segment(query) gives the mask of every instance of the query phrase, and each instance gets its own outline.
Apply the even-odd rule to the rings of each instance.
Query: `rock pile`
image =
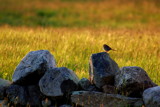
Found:
[[[103,52],[94,54],[91,55],[89,62],[89,79],[85,78],[79,80],[75,73],[71,70],[65,67],[56,67],[56,62],[54,57],[49,51],[45,50],[40,50],[34,51],[28,53],[22,60],[16,68],[13,74],[12,83],[6,80],[0,79],[0,106],[6,107],[10,106],[17,107],[25,106],[26,107],[92,107],[105,107],[110,106],[115,107],[130,106],[139,107],[143,105],[150,107],[152,105],[156,106],[160,106],[160,94],[159,96],[160,88],[156,84],[151,81],[146,72],[146,71],[139,67],[123,67],[119,69],[118,64],[110,57],[108,53]]]

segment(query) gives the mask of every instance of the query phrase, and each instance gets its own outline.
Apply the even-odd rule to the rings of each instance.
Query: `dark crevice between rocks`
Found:
[[[19,78],[19,81],[14,82],[13,84],[24,85],[22,86],[29,85],[33,85],[38,84],[39,81],[44,74],[44,71],[43,73],[40,71],[35,71],[35,72],[28,74],[24,79],[23,76],[20,80]]]
[[[20,80],[15,82],[12,84],[25,85],[23,86],[27,85],[31,85],[38,84],[39,81],[44,74],[45,73],[40,73],[39,71],[35,71],[35,72],[29,74],[24,78],[18,79]],[[24,83],[24,81],[25,81],[25,82]]]
[[[62,92],[62,93],[66,93],[69,92],[70,94],[70,92],[78,90],[78,87],[76,83],[72,80],[68,79],[68,80],[63,81],[60,87]]]
[[[46,98],[50,99],[51,103],[51,105],[54,105],[54,107],[58,107],[65,104],[70,105],[71,105],[71,97],[70,99],[71,94],[64,94],[63,96],[53,97],[46,97],[45,100]]]
[[[139,83],[136,82],[131,84],[124,86],[126,87],[121,88],[118,90],[120,94],[130,97],[137,98],[142,98],[143,91],[146,89],[154,86],[150,86],[150,87],[148,85],[149,83],[148,82],[144,82],[144,84],[143,85]]]
[[[79,90],[79,86],[72,80],[68,79],[68,80],[63,81],[60,87],[61,91],[63,92],[61,93],[64,93],[63,97],[61,98],[63,99],[61,99],[59,104],[64,105],[62,104],[67,104],[72,105],[71,100],[71,95],[72,91],[74,91]],[[59,102],[58,100],[57,102]]]
[[[9,86],[4,86],[6,87],[0,88],[0,93],[1,91],[0,96],[0,100],[2,100],[7,97],[6,91]]]
[[[106,77],[108,78],[104,77],[104,81],[106,85],[110,85],[114,86],[114,77],[115,79],[114,75],[110,75],[112,76],[108,76]]]
[[[37,107],[42,107],[41,103],[41,99],[42,100],[44,95],[40,92],[39,87],[35,85],[29,86],[22,86],[16,85],[12,85],[8,88],[7,92],[8,94],[7,98],[10,100],[7,100],[11,103],[9,103],[9,107],[36,107],[38,106],[34,106],[37,105],[39,106]]]
[[[41,78],[45,73],[47,70],[47,64],[46,66],[47,62],[45,60],[44,63],[43,63],[39,65],[39,69],[35,70],[37,71],[32,72],[26,76],[24,77],[23,77],[17,81],[12,84],[25,85],[33,85],[38,84],[38,83]]]

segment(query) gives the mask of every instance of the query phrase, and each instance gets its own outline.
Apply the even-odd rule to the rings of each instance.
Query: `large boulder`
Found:
[[[78,86],[78,82],[79,80],[75,73],[71,70],[66,68],[67,67],[61,67],[59,68],[53,68],[46,72],[44,76],[40,79],[39,84],[39,85],[41,92],[47,96],[58,97],[58,96],[62,96],[66,93],[69,93],[75,90],[77,90]]]
[[[143,100],[145,104],[145,107],[160,107],[160,86],[156,86],[156,87],[149,88],[144,91],[143,94]]]
[[[13,75],[12,78],[13,82],[17,84],[24,85],[28,85],[37,84],[39,80],[44,74],[48,69],[56,67],[56,63],[54,58],[48,50],[39,50],[37,51],[32,51],[27,54],[22,60],[15,70]]]
[[[142,94],[144,90],[150,87],[153,87],[157,85],[153,83],[147,74],[146,71],[139,67],[133,66],[128,67],[130,66],[126,67],[124,67],[120,69],[120,72],[117,72],[116,76],[115,77],[115,85],[118,90],[122,93],[127,96],[136,97],[142,97]]]
[[[119,68],[117,64],[114,60],[110,58],[109,54],[105,52],[101,52],[101,53],[92,54],[90,58],[89,67],[89,73],[91,81],[99,88],[102,88],[102,86],[106,85],[110,84],[108,85],[113,85],[114,83],[114,77],[115,73],[119,71]]]
[[[126,97],[121,95],[115,94],[106,94],[101,92],[85,91],[74,91],[71,96],[72,103],[75,103],[73,104],[85,107],[121,107],[132,106],[137,107],[135,106],[139,107],[143,105],[143,103],[142,99],[138,98],[134,98]]]
[[[30,85],[32,86],[23,86],[15,85],[11,85],[7,88],[6,93],[9,100],[9,104],[12,104],[14,106],[24,106],[28,105],[33,106],[41,106],[41,100],[43,96],[41,92],[40,91],[38,86]]]
[[[6,88],[12,83],[10,81],[6,80],[0,78],[0,98],[1,100],[4,99],[5,95],[5,92]]]

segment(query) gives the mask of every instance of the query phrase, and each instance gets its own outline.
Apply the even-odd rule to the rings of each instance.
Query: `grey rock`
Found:
[[[33,106],[40,106],[41,104],[42,93],[40,91],[38,86],[30,85],[32,86],[23,86],[15,85],[11,85],[7,88],[6,92],[8,100],[9,98],[9,103],[12,104],[14,105],[12,106],[24,106],[28,105]]]
[[[120,69],[120,72],[117,72],[116,76],[115,77],[115,85],[118,90],[122,93],[127,96],[136,97],[142,97],[142,94],[144,90],[150,87],[153,87],[157,85],[155,84],[154,84],[148,76],[146,72],[146,71],[139,67],[133,66],[129,66],[131,67],[124,67]]]
[[[65,104],[65,105],[58,106],[61,107],[73,107],[70,105]]]
[[[119,71],[119,68],[117,64],[114,60],[110,58],[109,54],[105,52],[101,52],[101,53],[92,54],[90,58],[89,67],[89,73],[91,81],[99,88],[102,88],[102,86],[110,84],[110,85],[113,84],[114,84],[114,77],[115,73]]]
[[[54,58],[48,50],[39,50],[37,51],[32,51],[27,54],[22,60],[16,68],[12,77],[12,79],[15,84],[26,85],[32,85],[38,83],[39,79],[43,76],[46,71],[51,68],[56,67],[56,63]]]
[[[79,84],[81,88],[85,90],[88,89],[89,86],[91,86],[91,82],[86,78],[82,78],[79,82],[78,84]]]
[[[91,83],[87,78],[83,78],[78,82],[80,83],[78,83],[81,89],[87,91],[99,91],[97,87],[93,84],[91,84]]]
[[[62,67],[58,68],[53,68],[46,72],[44,76],[40,79],[39,84],[40,89],[43,94],[47,96],[58,97],[58,96],[62,96],[65,94],[63,93],[68,93],[72,91],[77,90],[78,86],[78,82],[79,80],[75,73],[71,70],[70,70],[65,67]]]
[[[87,91],[102,91],[93,84],[86,89],[84,90]]]
[[[144,91],[143,94],[143,100],[145,104],[145,107],[160,107],[160,86],[156,86],[156,87],[149,88]]]
[[[6,88],[12,83],[10,81],[6,80],[0,78],[0,98],[1,100],[4,99],[5,95],[5,92]]]
[[[71,97],[72,103],[85,107],[121,107],[130,106],[139,107],[143,105],[143,103],[142,99],[138,98],[134,98],[122,96],[123,95],[113,94],[106,94],[101,92],[85,91],[73,91]]]
[[[0,87],[3,87],[8,86],[12,83],[8,80],[5,80],[1,78],[0,79]]]

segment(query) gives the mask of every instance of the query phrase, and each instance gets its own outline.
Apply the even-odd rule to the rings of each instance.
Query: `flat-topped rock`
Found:
[[[37,84],[39,80],[44,74],[48,69],[56,67],[56,63],[53,55],[51,55],[51,53],[47,50],[40,50],[36,51],[32,51],[27,54],[22,60],[16,68],[14,72],[12,77],[12,81],[16,84],[26,85]]]
[[[73,93],[72,91],[71,99],[72,103],[75,103],[73,104],[85,107],[124,107],[128,106],[139,107],[143,105],[143,103],[142,99],[138,98],[134,98],[122,96],[123,95],[113,94],[106,94],[101,92],[85,91],[74,91]]]
[[[89,65],[89,73],[91,81],[99,88],[102,88],[102,86],[107,85],[113,85],[114,83],[114,79],[115,73],[119,71],[119,69],[118,65],[114,60],[110,58],[109,54],[105,52],[101,52],[101,53],[92,54],[90,58]]]

